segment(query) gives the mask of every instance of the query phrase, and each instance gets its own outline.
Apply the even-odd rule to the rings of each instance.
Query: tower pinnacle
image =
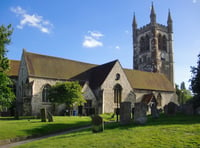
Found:
[[[133,28],[136,29],[137,27],[137,23],[135,15],[135,14],[134,12],[133,23]]]
[[[150,17],[151,23],[154,24],[156,23],[156,14],[154,8],[153,1],[152,4]]]

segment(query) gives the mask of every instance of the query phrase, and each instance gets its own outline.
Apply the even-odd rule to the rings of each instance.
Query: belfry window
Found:
[[[116,84],[114,87],[114,103],[120,103],[121,102],[122,88],[120,84]]]
[[[140,42],[140,51],[143,52],[145,51],[145,41],[144,37],[141,37]]]
[[[162,50],[167,51],[167,40],[165,35],[164,34],[162,41],[163,45],[162,46]]]
[[[163,40],[162,42],[162,37],[160,33],[158,36],[158,46],[159,50],[162,50],[162,46],[163,42],[162,44]]]
[[[49,94],[49,89],[52,87],[48,84],[47,84],[43,87],[42,96],[42,102],[49,102],[48,96]]]

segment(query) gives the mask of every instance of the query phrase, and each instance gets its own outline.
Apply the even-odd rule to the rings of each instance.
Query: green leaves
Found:
[[[61,82],[56,83],[55,85],[51,87],[49,94],[49,99],[51,102],[60,103],[64,103],[69,107],[71,107],[77,105],[81,105],[86,102],[83,98],[83,96],[81,90],[82,89],[78,82],[70,82],[68,81],[63,83]]]
[[[6,49],[6,45],[8,45],[11,41],[10,37],[13,31],[13,28],[12,30],[11,25],[9,25],[6,27],[2,25],[1,27],[0,25],[0,111],[1,111],[11,106],[12,103],[15,97],[11,87],[12,83],[10,79],[7,75],[6,73],[9,69],[9,61],[7,57],[6,58],[6,53],[9,51]]]

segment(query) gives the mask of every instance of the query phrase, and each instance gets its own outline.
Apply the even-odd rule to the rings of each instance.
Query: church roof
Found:
[[[117,61],[117,60],[106,63],[102,65],[98,65],[86,63],[65,59],[37,54],[24,51],[24,55],[26,62],[29,76],[36,77],[55,79],[70,80],[77,80],[84,83],[85,81],[89,81],[89,86],[93,89],[100,87],[105,80],[108,75]],[[174,89],[170,82],[167,79],[163,74],[146,72],[136,70],[124,69],[125,75],[126,73],[127,78],[133,89],[153,90],[170,91],[174,91]]]
[[[46,78],[61,79],[67,80],[88,70],[97,65],[86,63],[70,60],[54,57],[32,53],[28,52],[24,52],[24,56],[26,61],[29,76]]]
[[[136,89],[151,90],[169,91],[174,91],[174,88],[170,81],[166,78],[164,74],[159,73],[147,72],[136,70],[124,69],[124,73],[125,72],[130,83],[132,87],[132,88]]]
[[[10,60],[10,68],[7,74],[9,75],[7,76],[12,76],[17,77],[18,76],[18,72],[20,64],[20,61],[14,60]]]
[[[90,83],[90,87],[93,89],[97,88],[98,86],[102,86],[101,85],[105,80],[108,75],[113,67],[117,61],[118,60],[113,60],[115,61],[112,61],[108,63],[101,65],[95,67],[91,69],[90,80],[89,78]]]

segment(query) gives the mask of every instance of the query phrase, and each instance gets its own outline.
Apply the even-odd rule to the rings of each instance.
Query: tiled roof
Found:
[[[90,87],[93,89],[97,88],[97,87],[101,86],[101,85],[105,80],[108,75],[117,61],[118,60],[113,60],[115,61],[112,61],[108,63],[98,66],[95,67],[91,69],[90,77],[89,79],[90,83]]]
[[[20,64],[20,61],[14,60],[10,60],[10,69],[7,74],[10,76],[14,76],[17,77],[18,75],[19,68]]]
[[[96,66],[97,65],[70,60],[54,57],[32,53],[28,52],[24,52],[24,54],[28,70],[29,77],[30,76],[46,78],[61,79],[65,79],[67,80],[88,70]]]
[[[152,90],[169,91],[174,91],[174,88],[170,81],[166,78],[164,74],[159,73],[147,72],[136,70],[124,69],[124,73],[125,72],[130,83],[132,87],[132,88],[137,89]]]
[[[29,76],[45,78],[57,79],[70,80],[89,81],[89,84],[92,89],[94,89],[98,87],[102,84],[113,67],[117,60],[102,65],[98,65],[86,63],[65,59],[54,57],[32,53],[24,51],[24,54],[26,62],[28,69]],[[174,91],[174,89],[171,83],[170,82],[163,74],[146,72],[136,70],[124,69],[124,71],[133,89],[153,90],[168,91]]]

